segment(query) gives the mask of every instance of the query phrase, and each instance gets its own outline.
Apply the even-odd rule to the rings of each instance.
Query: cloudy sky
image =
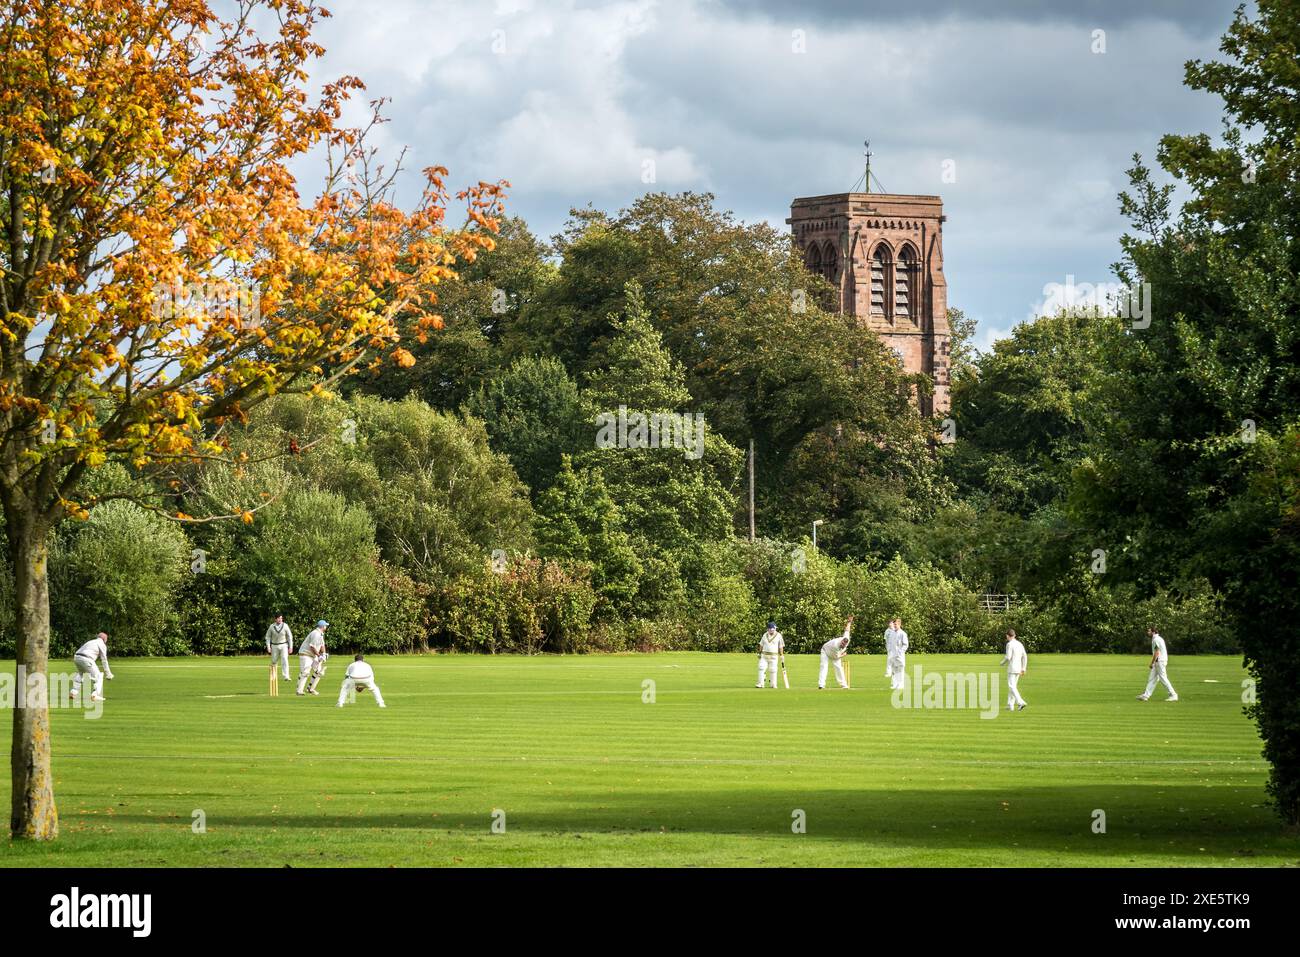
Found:
[[[503,178],[512,182],[508,207],[544,238],[556,233],[573,205],[619,210],[647,190],[707,190],[742,219],[782,225],[793,197],[847,191],[862,173],[862,140],[872,141],[874,172],[888,192],[941,194],[946,206],[945,252],[950,303],[979,319],[982,345],[1030,315],[1049,283],[1109,281],[1122,224],[1115,199],[1133,151],[1150,158],[1161,133],[1220,130],[1218,101],[1181,86],[1185,60],[1217,56],[1218,38],[1230,21],[1235,0],[1072,0],[1062,3],[934,0],[782,2],[774,0],[328,0],[333,16],[317,35],[329,52],[316,71],[321,79],[351,72],[365,80],[369,95],[390,97],[381,145],[409,147],[409,166],[446,165],[455,184]]]

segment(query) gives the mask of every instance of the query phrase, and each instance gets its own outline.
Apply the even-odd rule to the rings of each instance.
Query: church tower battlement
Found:
[[[838,291],[838,310],[877,332],[910,373],[924,373],[934,381],[933,395],[920,398],[920,412],[926,416],[949,411],[950,328],[947,319],[947,291],[942,266],[942,225],[945,220],[940,197],[865,192],[826,195],[793,199],[788,223],[809,270],[826,278]]]

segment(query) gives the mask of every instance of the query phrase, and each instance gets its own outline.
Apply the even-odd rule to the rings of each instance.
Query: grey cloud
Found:
[[[933,22],[949,17],[975,21],[1004,20],[1033,24],[1065,22],[1103,27],[1152,20],[1178,23],[1197,33],[1220,33],[1230,20],[1236,3],[1217,0],[1072,0],[1068,2],[1047,2],[1041,0],[863,0],[721,0],[714,5],[738,17],[764,17],[786,21],[801,20],[833,24],[862,24],[880,26],[904,23],[910,26],[919,21]]]
[[[1219,103],[1181,86],[1185,59],[1217,56],[1217,36],[1231,19],[1231,4],[1081,2],[1057,13],[1014,4],[901,3],[886,17],[883,5],[822,3],[793,26],[777,5],[634,0],[611,4],[484,4],[395,0],[381,5],[335,0],[320,77],[353,71],[367,80],[370,94],[392,96],[386,139],[413,146],[412,167],[441,162],[452,170],[452,183],[505,177],[513,182],[508,208],[546,237],[558,230],[571,206],[625,207],[647,190],[709,189],[742,219],[783,224],[792,197],[847,190],[861,172],[861,140],[873,139],[873,171],[891,191],[942,194],[949,217],[945,240],[950,302],[981,319],[984,334],[1023,319],[1047,282],[1107,280],[1123,227],[1114,202],[1132,151],[1150,155],[1164,132],[1218,130]],[[1089,50],[1094,18],[1107,32],[1107,53]],[[792,52],[793,29],[803,29],[807,53]],[[656,163],[657,183],[642,183],[642,163]],[[946,158],[956,161],[956,183],[940,179]]]

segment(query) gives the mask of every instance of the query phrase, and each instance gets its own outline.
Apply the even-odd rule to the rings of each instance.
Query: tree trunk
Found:
[[[29,513],[25,515],[10,511],[8,529],[14,574],[18,674],[20,679],[16,686],[16,704],[21,701],[23,705],[15,708],[11,754],[12,800],[11,809],[11,828],[14,839],[52,840],[57,837],[58,823],[53,791],[48,707],[44,695],[35,696],[40,707],[26,707],[26,677],[35,674],[47,675],[50,631],[50,614],[48,580],[48,547],[46,529]]]

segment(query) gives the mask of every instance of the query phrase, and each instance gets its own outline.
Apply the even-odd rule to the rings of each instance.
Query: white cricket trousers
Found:
[[[1158,681],[1164,686],[1171,698],[1178,696],[1167,676],[1167,662],[1158,661],[1151,667],[1148,683],[1143,697],[1149,698],[1155,689]]]
[[[1017,673],[1007,672],[1007,686],[1008,690],[1007,705],[1009,710],[1013,710],[1018,705],[1024,705],[1026,703],[1018,691],[1018,682],[1020,675]]]
[[[820,656],[820,665],[818,679],[818,688],[824,688],[828,670],[828,665],[832,663],[832,659],[829,659],[825,652],[822,652]],[[836,679],[840,687],[848,687],[844,676],[842,660],[836,657],[833,662]]]
[[[341,707],[346,703],[346,699],[354,692],[363,692],[367,690],[372,692],[379,707],[386,707],[378,686],[372,682],[358,681],[351,677],[345,677],[342,684],[337,705]]]
[[[92,680],[92,696],[102,696],[102,675],[95,660],[81,656],[74,656],[74,662],[77,672],[73,679],[72,695],[79,695],[83,678],[87,676]]]
[[[272,671],[278,663],[281,665],[283,677],[286,681],[290,679],[288,643],[272,645],[270,650]]]
[[[774,655],[763,655],[759,657],[758,668],[758,681],[756,687],[761,688],[765,686],[765,677],[770,670],[771,678],[771,687],[776,689],[778,677],[778,657]]]
[[[309,676],[312,677],[311,690],[315,689],[320,677],[324,672],[324,665],[317,667],[317,657],[310,655],[300,655],[299,675],[296,692],[303,695]]]
[[[891,680],[891,689],[895,690],[904,688],[905,664],[905,653],[902,653],[888,659],[887,663],[888,667],[889,676]]]

